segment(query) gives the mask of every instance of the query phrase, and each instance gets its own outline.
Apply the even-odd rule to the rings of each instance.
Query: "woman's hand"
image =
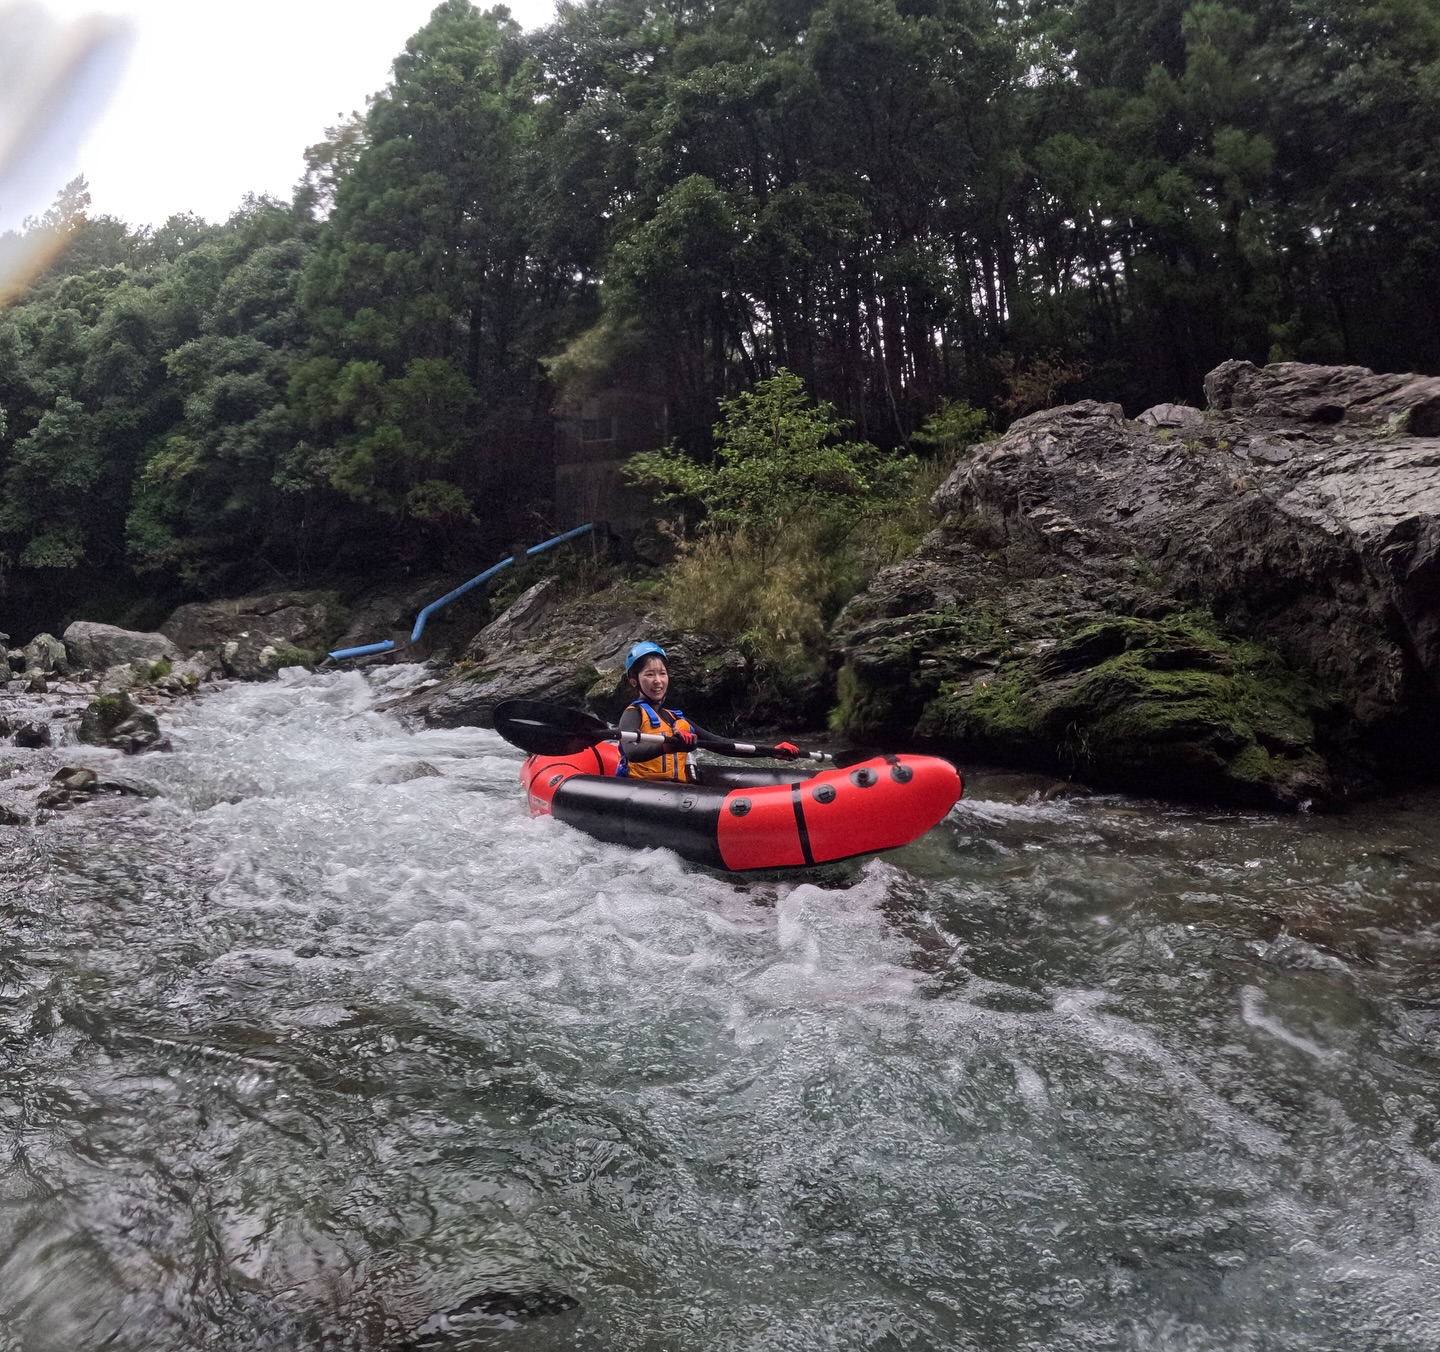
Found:
[[[785,760],[793,760],[801,754],[799,748],[790,742],[783,742],[771,748],[772,756]]]
[[[696,747],[697,737],[693,732],[684,730],[676,730],[666,739],[669,749],[675,751],[692,751]]]

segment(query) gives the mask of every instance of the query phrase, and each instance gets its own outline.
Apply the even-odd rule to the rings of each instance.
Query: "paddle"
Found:
[[[664,739],[654,734],[624,733],[593,714],[539,701],[509,699],[496,706],[493,713],[495,730],[508,741],[531,754],[546,756],[571,755],[604,741],[617,740],[624,745],[656,750]],[[697,742],[699,746],[738,756],[766,757],[776,755],[775,749],[746,743],[723,743],[701,736]],[[834,755],[813,751],[803,751],[798,758],[832,762],[842,768],[873,757],[873,752],[848,751]]]

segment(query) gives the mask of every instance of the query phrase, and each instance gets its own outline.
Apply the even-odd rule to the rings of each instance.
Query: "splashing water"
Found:
[[[516,752],[485,730],[409,733],[373,705],[419,672],[394,668],[226,689],[170,719],[175,754],[123,762],[159,796],[97,802],[29,829],[0,828],[0,1349],[382,1348],[851,1349],[1432,1349],[1440,1344],[1440,1062],[1440,864],[1433,794],[1328,820],[1209,812],[1113,798],[1014,803],[1013,777],[981,777],[946,823],[906,851],[823,874],[738,879],[693,868],[662,849],[628,852],[524,813]],[[120,759],[86,748],[69,759],[114,771]]]

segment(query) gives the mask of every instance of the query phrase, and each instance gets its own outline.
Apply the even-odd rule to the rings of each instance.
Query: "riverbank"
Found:
[[[1162,404],[1128,420],[1118,406],[1082,402],[1017,421],[1002,438],[968,448],[932,500],[936,525],[910,557],[878,571],[835,617],[805,664],[773,671],[745,631],[707,632],[668,598],[664,568],[618,565],[596,553],[576,565],[507,579],[532,584],[493,609],[478,592],[436,617],[420,649],[408,646],[408,624],[453,578],[342,599],[331,592],[284,592],[180,607],[162,626],[166,636],[233,678],[264,679],[334,648],[394,639],[390,660],[437,659],[434,684],[396,701],[395,711],[425,727],[488,726],[494,705],[510,697],[549,700],[613,716],[624,703],[623,654],[640,635],[660,642],[670,655],[675,696],[690,715],[720,731],[789,735],[825,722],[850,741],[1028,768],[1091,788],[1244,806],[1320,811],[1436,777],[1440,743],[1440,380],[1339,367],[1229,362],[1210,374],[1208,411]]]

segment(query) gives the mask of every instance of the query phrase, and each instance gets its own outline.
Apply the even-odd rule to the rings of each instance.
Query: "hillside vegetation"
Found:
[[[429,563],[460,565],[549,525],[551,411],[557,395],[624,380],[664,394],[676,447],[704,462],[721,401],[787,370],[862,443],[900,461],[936,411],[969,405],[1005,420],[1061,399],[1198,400],[1202,374],[1228,356],[1355,362],[1390,371],[1440,367],[1440,2],[1431,0],[732,0],[566,4],[550,28],[524,34],[505,12],[446,0],[396,60],[391,85],[308,154],[309,170],[290,201],[250,200],[224,225],[181,217],[142,231],[91,212],[80,180],[31,229],[52,237],[54,261],[0,315],[0,572],[11,589],[61,587],[65,576],[127,576],[137,588],[213,594],[271,579]]]

